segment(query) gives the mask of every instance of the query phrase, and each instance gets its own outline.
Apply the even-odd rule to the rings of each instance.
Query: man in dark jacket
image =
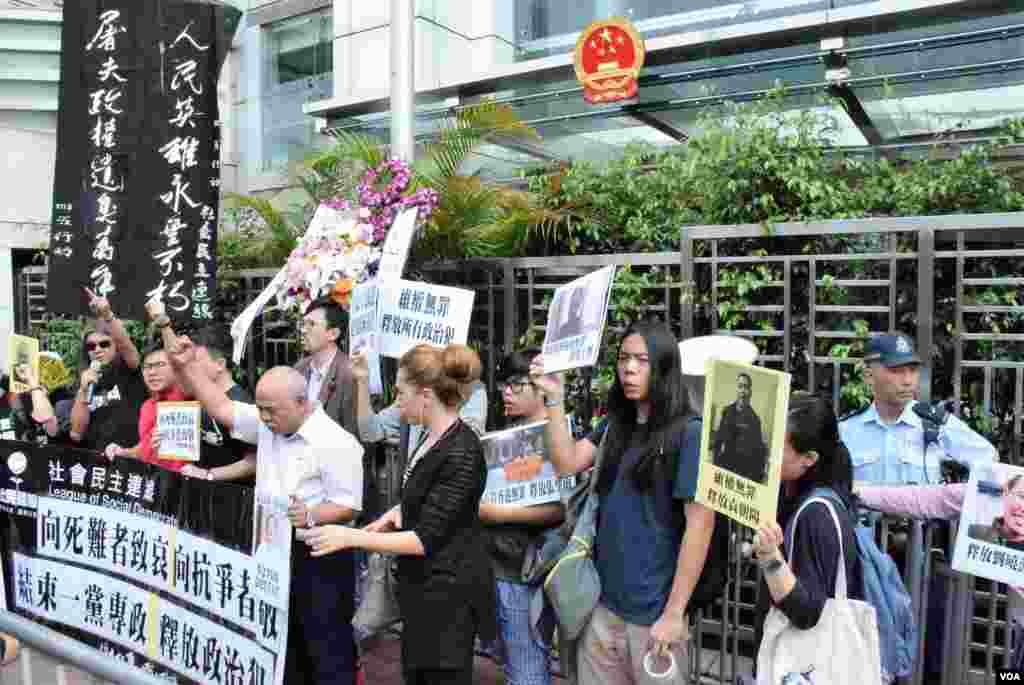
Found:
[[[308,306],[302,321],[302,343],[306,355],[294,367],[306,378],[307,398],[322,405],[326,413],[347,431],[355,436],[359,435],[355,412],[353,384],[349,356],[339,349],[339,341],[347,334],[348,317],[345,311],[331,300],[324,298],[313,302]]]
[[[724,410],[714,437],[713,446],[714,464],[755,482],[764,483],[766,479],[768,450],[763,437],[761,420],[751,407],[752,381],[748,374],[740,373],[737,378],[737,400]]]

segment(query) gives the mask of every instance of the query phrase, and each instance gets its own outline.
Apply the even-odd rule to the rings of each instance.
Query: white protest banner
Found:
[[[349,316],[349,347],[352,352],[366,355],[370,373],[369,382],[369,394],[380,395],[383,391],[379,353],[378,327],[378,310],[379,288],[377,280],[372,280],[367,282],[358,284],[353,288]]]
[[[200,443],[200,430],[202,411],[201,404],[196,401],[166,401],[157,403],[156,430],[160,437],[159,458],[164,459],[194,462],[199,461]]]
[[[452,344],[466,344],[475,295],[473,291],[419,282],[396,280],[380,285],[379,312],[380,352],[383,356],[399,358],[407,351],[416,345],[425,344],[442,347]]]
[[[283,658],[264,648],[258,641],[245,637],[181,605],[134,585],[97,572],[72,568],[51,560],[23,555],[16,552],[13,556],[14,576],[23,582],[14,600],[18,609],[87,633],[130,650],[146,654],[152,660],[197,682],[273,683],[276,663]]]
[[[239,364],[242,358],[247,335],[252,323],[272,297],[279,294],[281,286],[287,277],[287,265],[279,271],[271,282],[252,303],[248,305],[231,325],[231,336],[234,342],[232,357],[234,363]],[[304,235],[303,240],[315,238],[323,234],[327,228],[356,222],[352,212],[334,209],[323,205],[319,205]],[[309,276],[318,280],[314,283],[307,284],[313,292],[319,292],[324,284],[323,279],[328,275],[319,270]]]
[[[594,365],[598,358],[606,319],[608,298],[615,278],[615,266],[608,266],[557,288],[550,306],[543,348],[544,372],[549,373]]]
[[[954,570],[1002,582],[1018,588],[1024,587],[1024,468],[999,463],[972,467],[962,509],[952,564]]]
[[[282,685],[284,676],[289,604],[291,531],[276,537],[281,541],[277,554],[249,555],[254,531],[238,520],[251,509],[252,491],[226,482],[215,492],[203,483],[133,460],[110,461],[89,451],[0,442],[0,462],[9,465],[0,475],[0,512],[19,521],[20,537],[4,543],[12,563],[5,569],[15,612],[56,623],[54,629],[77,642],[180,683],[245,682]],[[216,513],[197,503],[208,497],[215,501]]]
[[[230,331],[233,342],[232,360],[235,365],[240,364],[244,351],[246,339],[253,322],[265,306],[278,291],[287,274],[286,269],[282,268],[271,282],[236,318],[232,323]]]
[[[519,427],[485,434],[481,440],[488,472],[485,490],[480,501],[489,504],[528,506],[560,501],[562,494],[571,491],[577,482],[575,474],[560,476],[551,462],[545,439],[545,420]],[[571,432],[571,420],[567,416],[567,420]]]
[[[379,280],[389,280],[401,278],[415,231],[418,209],[414,207],[404,211],[394,220],[388,232],[383,248],[383,252],[377,274]]]

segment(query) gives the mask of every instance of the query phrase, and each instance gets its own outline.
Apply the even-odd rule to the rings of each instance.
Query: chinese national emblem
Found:
[[[623,18],[612,18],[593,22],[582,31],[576,45],[575,54],[575,69],[577,77],[584,87],[584,98],[591,103],[605,103],[636,97],[638,90],[637,80],[645,57],[643,40],[630,22]]]

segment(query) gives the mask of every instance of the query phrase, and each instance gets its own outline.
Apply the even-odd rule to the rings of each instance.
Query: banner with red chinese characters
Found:
[[[631,22],[621,16],[593,22],[582,31],[576,43],[574,64],[577,77],[584,87],[584,98],[591,103],[598,104],[634,98],[638,93],[638,78],[644,62],[645,49],[643,40]]]
[[[217,80],[239,12],[212,0],[163,0],[157,3],[134,0],[77,0],[64,5],[54,202],[49,256],[48,311],[73,316],[89,313],[85,287],[111,300],[115,313],[125,318],[144,319],[144,303],[152,297],[160,297],[175,320],[212,320],[212,299],[215,292],[217,222],[220,185]]]
[[[196,480],[131,459],[110,461],[97,452],[0,440],[0,551],[7,608],[110,656],[178,683],[251,683],[255,685],[280,685],[283,680],[288,623],[290,545],[253,550],[253,488],[231,483]]]

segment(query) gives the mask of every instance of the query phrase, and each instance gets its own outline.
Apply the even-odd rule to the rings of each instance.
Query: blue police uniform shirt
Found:
[[[939,443],[930,445],[926,453],[922,452],[923,434],[922,419],[912,411],[913,402],[907,404],[903,412],[896,422],[890,425],[882,421],[874,403],[867,409],[840,422],[839,427],[840,436],[851,454],[855,480],[875,484],[938,484],[941,480],[940,462],[945,459],[952,459],[972,469],[977,465],[990,464],[997,459],[996,450],[987,440],[975,432],[957,417],[950,415],[939,433]]]

